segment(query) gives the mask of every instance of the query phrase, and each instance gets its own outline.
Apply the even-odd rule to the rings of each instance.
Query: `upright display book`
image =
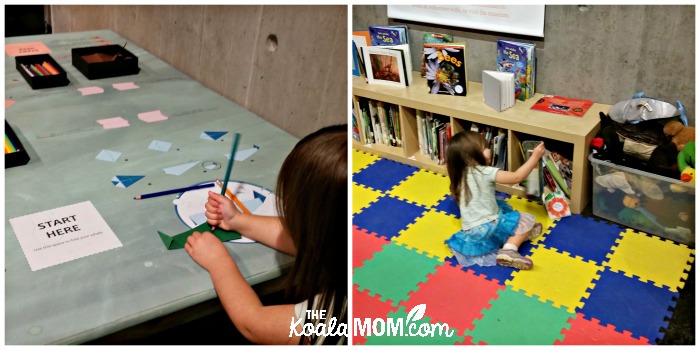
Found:
[[[514,95],[516,99],[523,101],[532,97],[535,92],[535,63],[536,61],[534,44],[503,40],[497,40],[497,71],[513,73],[515,78],[514,91]]]
[[[468,78],[467,73],[466,48],[466,43],[456,43],[434,44],[423,44],[423,54],[426,65],[426,77],[430,94],[445,94],[461,96],[466,96]]]
[[[371,43],[372,46],[393,46],[397,45],[408,44],[408,30],[406,25],[396,25],[394,26],[370,26],[369,31]]]
[[[449,43],[453,42],[453,36],[448,34],[444,34],[431,32],[424,32],[423,44],[444,43]],[[421,58],[421,77],[425,77],[426,75],[425,58],[424,54]]]
[[[483,95],[484,103],[496,110],[500,112],[513,106],[516,101],[512,92],[512,88],[514,83],[514,78],[513,74],[507,72],[487,71],[482,71]]]
[[[560,96],[555,96],[547,95],[539,99],[530,109],[535,110],[558,114],[578,117],[582,117],[588,110],[594,102],[589,100],[580,100],[568,98]]]
[[[400,87],[404,87],[410,85],[412,81],[410,53],[409,47],[406,43],[405,45],[389,46],[372,46],[361,48],[365,64],[367,75],[367,81],[371,84],[379,84]]]

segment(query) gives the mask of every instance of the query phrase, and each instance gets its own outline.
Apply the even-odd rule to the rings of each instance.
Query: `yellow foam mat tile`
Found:
[[[656,236],[650,236],[627,229],[617,241],[617,245],[612,248],[613,252],[607,255],[609,260],[602,264],[608,266],[611,270],[624,273],[628,277],[637,276],[641,282],[651,282],[658,287],[667,286],[672,292],[683,288],[685,282],[680,279],[687,279],[689,270],[694,258],[695,251],[687,246],[676,244],[671,241],[662,239]]]
[[[387,193],[392,196],[415,204],[430,207],[437,205],[440,200],[449,194],[449,179],[445,176],[424,170],[420,170],[400,183]]]
[[[409,249],[413,249],[419,253],[424,254],[432,258],[436,258],[441,261],[453,255],[444,241],[461,229],[461,224],[460,220],[446,214],[431,210],[423,215],[410,225],[396,237],[392,238],[395,244],[402,245]]]
[[[352,174],[356,173],[365,168],[371,164],[379,160],[380,157],[367,153],[355,150],[353,150],[352,157]]]
[[[522,213],[528,213],[534,215],[536,221],[542,224],[543,235],[554,227],[559,219],[550,219],[543,204],[538,203],[514,196],[506,199],[506,202],[511,205],[512,208]],[[535,242],[542,240],[544,236],[540,236]]]
[[[582,308],[583,304],[582,300],[587,299],[590,295],[586,289],[594,287],[594,281],[600,278],[598,274],[603,268],[592,261],[587,262],[579,257],[573,257],[565,252],[559,252],[555,249],[547,248],[541,245],[533,249],[529,257],[533,262],[533,268],[529,270],[522,270],[515,272],[513,280],[504,282],[515,290],[523,290],[527,295],[532,297],[537,296],[541,302],[551,301],[555,307],[566,307],[568,311],[573,313],[577,307]]]
[[[372,189],[361,186],[353,182],[352,189],[352,204],[353,214],[358,214],[364,209],[368,207],[373,203],[377,201],[383,194],[382,192]]]

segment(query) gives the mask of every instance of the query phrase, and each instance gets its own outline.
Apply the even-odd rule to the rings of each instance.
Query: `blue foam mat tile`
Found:
[[[375,232],[379,236],[385,237],[388,240],[396,236],[410,224],[423,215],[425,208],[388,196],[380,197],[380,198],[366,209],[353,217],[353,225],[357,225],[361,229],[365,229],[369,232]]]
[[[388,191],[390,190],[415,172],[419,170],[418,168],[382,158],[383,159],[378,160],[352,176],[352,181],[370,188],[382,191]]]
[[[449,215],[452,215],[457,218],[460,218],[460,214],[459,207],[455,199],[452,196],[448,195],[441,199],[435,208],[439,211],[443,212]]]
[[[662,340],[664,335],[662,329],[668,328],[668,321],[671,317],[679,296],[679,292],[673,292],[666,288],[659,288],[650,283],[645,283],[636,278],[630,278],[621,273],[615,272],[606,267],[600,274],[600,277],[593,288],[588,290],[590,294],[588,298],[583,300],[584,306],[579,311],[584,314],[584,318],[590,320],[594,318],[600,321],[601,325],[613,324],[618,332],[629,331],[635,338],[646,337],[652,344],[657,339]]]
[[[542,242],[547,247],[554,248],[561,252],[567,252],[572,256],[578,256],[588,261],[594,261],[599,265],[608,260],[607,255],[612,252],[611,248],[617,245],[616,241],[620,236],[623,230],[616,226],[579,215],[573,215],[571,216],[562,218],[550,231]]]

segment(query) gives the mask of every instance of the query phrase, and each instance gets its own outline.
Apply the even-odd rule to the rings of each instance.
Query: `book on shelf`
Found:
[[[526,180],[526,192],[529,198],[534,199],[538,202],[541,202],[544,189],[545,181],[543,171],[543,165],[542,161],[538,161],[537,167],[531,171]],[[527,161],[531,156],[535,148],[543,141],[537,140],[528,140],[521,143],[521,150],[524,154],[524,160]]]
[[[365,47],[370,46],[370,38],[369,31],[355,31],[352,33],[353,55],[353,64],[354,65],[357,61],[357,69],[359,74],[355,74],[355,67],[353,65],[353,72],[354,75],[366,75],[364,58],[362,57],[361,48]]]
[[[512,88],[514,84],[514,75],[510,73],[484,70],[482,73],[483,95],[483,99],[485,104],[500,112],[512,107],[515,103],[515,98],[512,92]]]
[[[579,117],[583,116],[593,104],[595,102],[588,100],[581,100],[557,96],[548,95],[540,98],[531,108],[531,110],[537,110],[557,114]]]
[[[424,32],[423,43],[424,44],[447,43],[453,42],[453,36],[448,34],[444,34],[431,32]],[[421,55],[421,77],[426,77],[425,55]]]
[[[514,85],[514,97],[522,101],[533,97],[535,92],[536,59],[535,52],[535,44],[504,40],[497,40],[497,71],[504,72],[508,72],[514,74],[515,81]]]
[[[423,45],[423,57],[425,61],[426,71],[426,76],[429,92],[433,94],[445,94],[461,96],[466,96],[467,90],[468,74],[466,56],[466,43],[427,43]]]
[[[408,44],[393,46],[369,46],[361,48],[362,54],[365,64],[365,69],[367,73],[367,82],[371,84],[379,84],[391,86],[402,87],[410,85],[412,81],[410,50]]]
[[[363,98],[359,98],[358,103],[360,110],[360,123],[365,136],[365,144],[381,144],[398,147],[402,146],[400,130],[398,122],[398,106],[390,103]]]
[[[493,162],[493,166],[497,167],[502,170],[507,170],[507,133],[500,129],[498,135],[494,138],[493,145],[494,143]]]
[[[353,139],[357,141],[361,141],[359,127],[358,123],[357,110],[356,111],[355,106],[353,103],[352,110],[352,133]]]
[[[554,159],[549,151],[545,151],[545,154],[543,158],[544,163],[549,173],[554,180],[558,187],[558,188],[562,190],[566,196],[570,198],[570,184],[567,183],[562,174]]]
[[[372,46],[392,46],[404,44],[408,44],[408,28],[404,25],[392,25],[390,26],[369,26],[370,41]]]
[[[360,63],[358,57],[358,51],[355,42],[353,42],[355,41],[351,42],[352,60],[352,74],[355,76],[361,76],[360,65]]]
[[[418,140],[419,146],[419,150],[420,154],[424,155],[428,154],[425,136],[426,119],[425,114],[422,110],[416,110],[417,128]]]

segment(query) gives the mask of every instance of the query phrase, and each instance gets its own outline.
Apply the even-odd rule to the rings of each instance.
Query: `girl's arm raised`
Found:
[[[533,169],[537,167],[538,163],[544,154],[545,150],[544,143],[540,143],[533,151],[533,153],[527,161],[520,167],[514,172],[508,171],[498,171],[496,174],[495,182],[503,184],[517,184],[521,182],[531,173]]]

